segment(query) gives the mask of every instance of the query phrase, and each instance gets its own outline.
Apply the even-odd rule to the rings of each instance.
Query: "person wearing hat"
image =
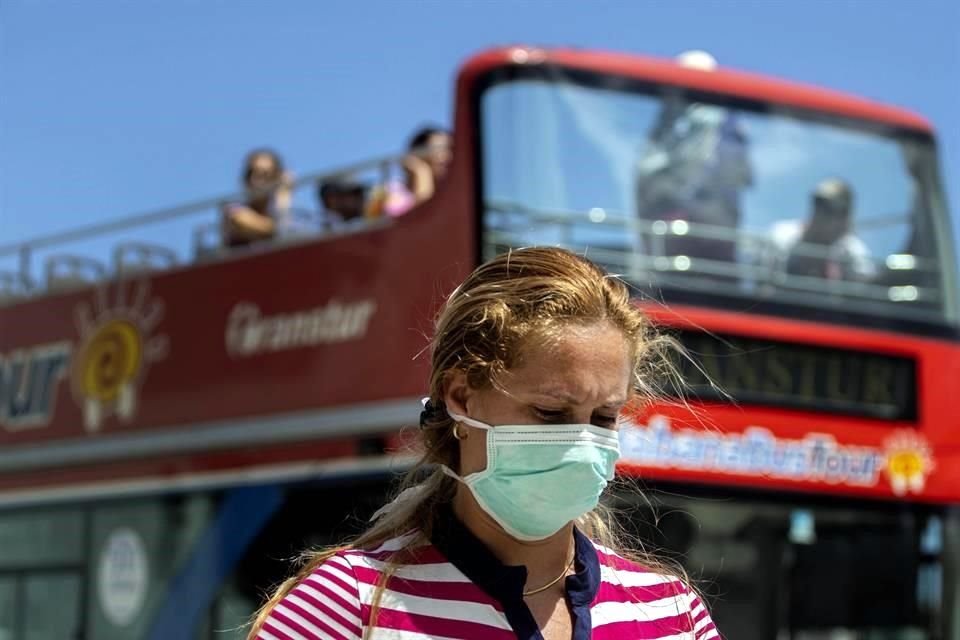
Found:
[[[868,281],[875,277],[877,271],[866,244],[853,234],[852,225],[854,196],[852,188],[846,181],[836,178],[830,178],[819,182],[811,196],[811,213],[806,221],[789,221],[775,225],[772,237],[773,244],[784,259],[785,274],[832,280]]]
[[[363,227],[366,223],[364,212],[366,197],[366,190],[363,185],[345,178],[334,178],[319,183],[317,194],[321,207],[321,231],[326,232],[341,232]]]

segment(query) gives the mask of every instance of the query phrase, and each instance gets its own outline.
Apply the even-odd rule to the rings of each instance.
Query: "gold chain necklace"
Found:
[[[562,573],[554,579],[545,585],[536,589],[522,592],[523,597],[530,596],[544,591],[558,583],[561,579],[565,577],[568,571],[573,568],[575,562],[575,558],[570,561],[570,562],[564,569]]]

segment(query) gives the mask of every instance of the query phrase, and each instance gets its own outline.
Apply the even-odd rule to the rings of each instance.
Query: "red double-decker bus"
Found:
[[[0,447],[0,638],[211,638],[242,625],[269,587],[289,571],[288,559],[305,545],[330,543],[357,529],[413,458],[402,447],[402,429],[415,425],[427,379],[426,334],[442,297],[479,262],[508,248],[542,243],[573,248],[628,280],[651,317],[684,344],[689,357],[676,359],[687,385],[660,384],[669,400],[621,416],[622,477],[639,478],[643,493],[622,487],[610,495],[628,526],[684,564],[710,599],[718,627],[736,640],[960,639],[960,412],[953,407],[960,377],[960,308],[950,227],[930,124],[915,114],[837,93],[721,68],[586,51],[507,48],[480,53],[463,64],[456,82],[453,164],[434,196],[404,215],[329,234],[309,228],[245,250],[229,251],[206,239],[218,216],[218,199],[0,248]],[[334,171],[378,180],[387,159]]]

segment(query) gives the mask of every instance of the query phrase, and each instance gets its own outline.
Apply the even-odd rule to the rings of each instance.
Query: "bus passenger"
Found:
[[[853,190],[844,180],[830,178],[820,182],[812,194],[811,212],[807,221],[784,221],[774,226],[771,235],[771,242],[787,274],[835,280],[868,281],[876,277],[876,268],[866,244],[852,233]]]
[[[689,104],[676,99],[668,100],[650,133],[648,143],[638,164],[637,193],[637,215],[644,221],[685,222],[682,233],[663,236],[661,249],[649,234],[645,240],[651,253],[672,256],[682,255],[730,263],[736,262],[737,234],[741,220],[741,193],[753,183],[753,172],[749,154],[749,141],[742,123],[735,112],[728,109],[695,103]]]
[[[251,152],[246,159],[242,176],[242,183],[246,193],[246,202],[226,204],[223,209],[223,244],[229,247],[239,247],[274,238],[283,222],[289,215],[291,200],[292,176],[284,170],[283,162],[277,153],[268,149],[259,149]]]
[[[370,213],[374,218],[381,215],[396,216],[403,215],[413,207],[433,196],[438,182],[444,178],[452,159],[452,137],[448,131],[435,127],[424,127],[414,133],[408,145],[408,151],[402,161],[404,181],[391,180],[373,195]]]
[[[407,488],[375,514],[367,530],[347,545],[312,552],[296,574],[281,585],[259,614],[248,637],[263,640],[358,640],[369,637],[437,637],[477,640],[494,638],[598,640],[624,638],[707,640],[720,637],[703,604],[685,580],[653,554],[625,549],[610,527],[611,515],[598,501],[613,476],[619,455],[618,414],[626,402],[651,400],[668,343],[631,301],[628,286],[586,259],[558,248],[527,248],[502,255],[477,268],[448,298],[438,317],[432,344],[430,388],[419,423],[424,455],[406,482]]]
[[[365,212],[366,188],[361,184],[348,180],[338,178],[318,183],[318,197],[321,208],[320,224],[322,232],[332,232],[349,230],[361,228],[366,224]]]

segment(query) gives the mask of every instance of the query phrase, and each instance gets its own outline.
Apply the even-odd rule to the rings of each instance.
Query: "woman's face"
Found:
[[[271,156],[264,154],[260,154],[251,159],[248,176],[247,186],[254,190],[268,188],[276,181],[278,172],[276,162]]]
[[[452,137],[445,133],[436,133],[430,137],[424,150],[427,152],[426,159],[432,170],[434,175],[438,179],[444,177],[452,159]]]
[[[500,381],[502,388],[471,389],[462,373],[454,373],[448,381],[445,396],[446,405],[451,410],[491,425],[568,424],[588,424],[615,429],[617,414],[627,400],[631,384],[632,366],[628,343],[620,330],[605,322],[586,326],[572,325],[561,329],[559,336],[546,340],[532,340],[523,351],[518,365],[504,375]],[[470,427],[468,437],[461,441],[461,476],[486,468],[485,432]],[[467,428],[460,425],[461,432]]]

